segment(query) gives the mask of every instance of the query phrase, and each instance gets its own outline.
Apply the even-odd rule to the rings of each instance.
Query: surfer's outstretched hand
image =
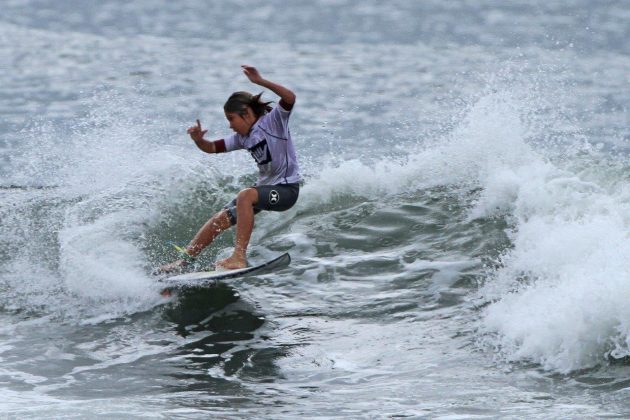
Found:
[[[264,79],[263,78],[255,67],[247,65],[241,65],[243,72],[253,84],[260,84],[262,83]]]
[[[188,128],[187,132],[194,141],[197,142],[201,141],[208,130],[203,130],[199,119],[197,119],[197,125]]]

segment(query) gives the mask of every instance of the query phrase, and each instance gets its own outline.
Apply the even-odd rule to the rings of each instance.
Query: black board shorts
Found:
[[[258,203],[253,206],[255,215],[263,210],[270,211],[285,211],[291,208],[297,201],[299,194],[299,183],[293,183],[289,184],[253,186],[258,192]],[[228,212],[231,224],[236,225],[237,220],[236,203],[237,199],[235,198],[223,208]]]

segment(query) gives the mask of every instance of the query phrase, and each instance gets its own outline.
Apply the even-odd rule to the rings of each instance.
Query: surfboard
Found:
[[[179,289],[189,287],[202,287],[213,283],[219,280],[223,280],[269,273],[278,269],[283,268],[289,265],[291,261],[290,253],[284,253],[278,257],[258,265],[232,270],[215,270],[186,273],[169,277],[159,280],[162,285],[168,289]]]

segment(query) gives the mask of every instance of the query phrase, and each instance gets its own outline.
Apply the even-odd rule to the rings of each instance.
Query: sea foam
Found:
[[[630,312],[627,302],[630,291],[630,245],[627,232],[627,198],[621,193],[622,174],[614,171],[599,177],[602,156],[591,155],[592,159],[582,159],[583,170],[563,159],[557,159],[558,151],[531,144],[525,130],[515,130],[510,139],[510,148],[481,142],[477,177],[482,191],[470,214],[470,218],[507,217],[512,248],[504,250],[496,269],[491,270],[478,296],[489,303],[481,313],[480,328],[484,340],[497,348],[506,360],[538,363],[547,369],[564,373],[597,365],[610,354],[617,357],[628,355],[630,339],[628,324]],[[475,127],[484,126],[487,119],[503,119],[503,106],[487,107],[488,101],[482,101],[476,105],[486,110],[482,113],[474,108],[468,121]],[[529,112],[528,103],[521,103],[522,112]],[[590,151],[586,147],[582,152],[589,156]],[[464,124],[462,134],[468,130]],[[509,107],[508,112],[519,108]]]

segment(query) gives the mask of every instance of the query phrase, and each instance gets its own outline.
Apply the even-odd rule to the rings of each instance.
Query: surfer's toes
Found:
[[[189,264],[188,263],[185,259],[181,259],[174,262],[160,266],[155,272],[155,274],[163,274],[172,273],[178,271],[180,271]]]
[[[241,259],[233,256],[216,262],[215,265],[216,269],[221,270],[231,270],[244,268],[248,267],[247,260]]]

